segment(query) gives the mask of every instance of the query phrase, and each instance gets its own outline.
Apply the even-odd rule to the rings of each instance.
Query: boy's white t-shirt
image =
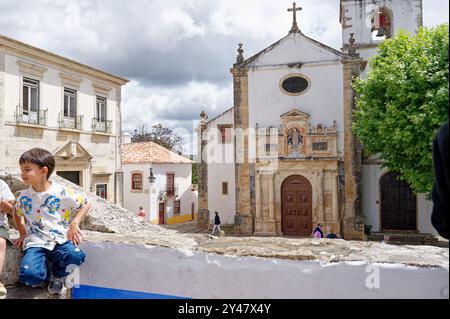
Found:
[[[4,201],[10,201],[15,200],[15,198],[6,182],[0,179],[0,198]],[[4,227],[8,229],[9,228],[6,214],[2,212],[0,207],[0,227]]]

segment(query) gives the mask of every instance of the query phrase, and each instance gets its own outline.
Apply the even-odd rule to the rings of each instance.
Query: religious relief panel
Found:
[[[297,158],[301,156],[301,153],[304,153],[304,141],[305,129],[303,128],[299,128],[295,127],[291,129],[290,129],[287,134],[287,139],[288,151],[289,157]]]
[[[335,121],[333,121],[333,125],[328,127],[322,124],[311,125],[309,121],[310,115],[294,108],[293,110],[281,115],[282,121],[281,129],[282,135],[279,140],[283,144],[280,148],[280,156],[289,159],[301,159],[319,157],[337,157],[337,130]]]

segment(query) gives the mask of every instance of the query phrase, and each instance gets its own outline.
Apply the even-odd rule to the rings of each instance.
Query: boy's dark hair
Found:
[[[53,172],[55,165],[55,160],[53,156],[49,151],[39,148],[34,148],[29,150],[22,154],[19,160],[19,164],[23,164],[28,163],[37,165],[41,168],[46,167],[48,168],[47,179],[48,180]]]

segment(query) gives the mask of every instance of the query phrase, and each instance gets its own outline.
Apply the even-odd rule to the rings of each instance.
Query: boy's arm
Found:
[[[11,215],[13,215],[13,218],[16,228],[18,231],[20,235],[20,237],[14,241],[14,245],[19,248],[22,248],[24,239],[27,237],[27,233],[26,228],[24,224],[23,217],[18,215],[15,212]]]
[[[70,223],[69,228],[67,235],[67,238],[72,241],[75,245],[79,245],[81,242],[83,237],[82,236],[81,231],[79,227],[80,223],[81,223],[91,207],[91,203],[88,203],[82,207],[75,216]]]
[[[2,211],[8,214],[11,214],[13,210],[13,205],[14,201],[10,201],[0,200],[0,211]]]

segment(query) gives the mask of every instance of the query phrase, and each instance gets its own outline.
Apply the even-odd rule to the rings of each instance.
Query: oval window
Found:
[[[281,85],[284,91],[291,94],[299,94],[303,92],[308,88],[309,84],[308,80],[303,77],[299,76],[291,76],[282,81],[282,85]]]

